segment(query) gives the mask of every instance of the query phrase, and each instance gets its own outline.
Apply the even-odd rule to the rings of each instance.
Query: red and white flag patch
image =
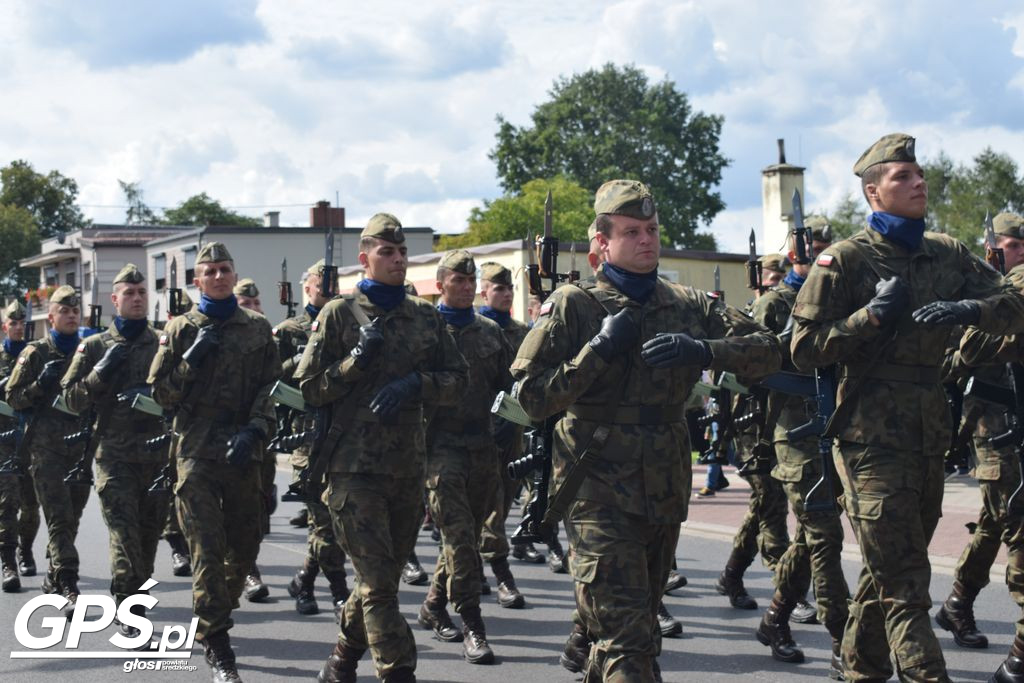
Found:
[[[85,352],[86,346],[85,342],[81,342],[77,348],[77,352],[79,353],[83,353]]]
[[[27,361],[27,357],[23,356],[19,356],[17,360],[17,364],[20,365],[24,365]]]
[[[312,323],[311,330],[313,332],[317,332],[320,326],[320,323],[319,318]]]
[[[829,254],[822,254],[816,259],[816,264],[821,266],[828,267],[833,263],[834,257]]]
[[[159,345],[163,346],[167,346],[169,342],[169,340],[168,335],[164,334],[162,336],[161,334],[159,341]]]
[[[549,301],[542,304],[539,313],[540,316],[546,315],[550,313],[553,307],[553,302]]]

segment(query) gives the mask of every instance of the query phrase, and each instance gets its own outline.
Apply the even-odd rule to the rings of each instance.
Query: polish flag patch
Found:
[[[27,361],[27,357],[23,356],[19,356],[17,360],[17,364],[20,365],[24,365]]]
[[[540,316],[546,315],[550,313],[553,307],[553,302],[548,301],[544,303],[541,307],[539,313]]]
[[[712,291],[706,291],[706,293],[709,298],[716,299],[720,298],[720,296],[718,292]]]
[[[317,332],[320,326],[320,322],[319,319],[313,322],[311,327],[311,331],[313,332]]]
[[[169,337],[165,334],[161,335],[159,341],[159,345],[163,346],[167,346],[169,342]]]
[[[829,254],[822,254],[816,259],[816,264],[821,266],[828,267],[833,263],[834,257]]]
[[[85,353],[86,347],[86,346],[85,342],[81,342],[77,348],[77,352],[80,353]]]

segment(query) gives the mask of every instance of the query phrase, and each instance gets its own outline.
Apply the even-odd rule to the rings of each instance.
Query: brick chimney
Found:
[[[310,209],[310,227],[319,228],[345,228],[345,209],[342,207],[332,207],[327,200],[322,200]]]

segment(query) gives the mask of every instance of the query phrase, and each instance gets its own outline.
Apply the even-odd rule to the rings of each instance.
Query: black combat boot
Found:
[[[243,593],[246,599],[251,602],[261,602],[265,600],[269,597],[269,589],[266,584],[262,581],[260,571],[254,562],[245,580]]]
[[[983,649],[988,647],[987,637],[978,630],[973,612],[973,603],[978,593],[978,589],[969,589],[955,580],[952,591],[935,616],[935,621],[944,629],[951,632],[957,645],[961,647],[975,649]]]
[[[319,611],[314,595],[314,581],[320,569],[317,561],[307,556],[302,567],[297,572],[289,584],[287,589],[290,596],[296,599],[295,609],[300,615],[316,615]]]
[[[663,637],[681,637],[683,630],[681,623],[669,613],[663,602],[659,602],[657,618],[659,629]]]
[[[340,625],[341,616],[346,602],[351,592],[347,584],[346,575],[344,570],[325,571],[324,574],[328,580],[330,589],[332,596],[333,606],[336,622]]]
[[[424,585],[429,581],[429,577],[420,564],[416,553],[412,551],[402,571],[401,580],[409,585]]]
[[[1012,644],[1007,658],[994,673],[989,680],[990,683],[1024,683],[1024,642],[1017,636]]]
[[[59,586],[57,582],[54,568],[50,564],[45,574],[41,585],[41,589],[44,594],[55,594],[59,592]]]
[[[527,563],[538,564],[545,562],[545,557],[534,547],[532,543],[522,543],[520,544],[514,544],[512,548],[512,556],[516,559]]]
[[[240,683],[241,679],[237,671],[235,656],[230,644],[230,638],[226,630],[206,637],[202,642],[204,649],[204,657],[212,672],[214,683]]]
[[[172,571],[173,575],[178,577],[191,576],[192,572],[188,547],[183,536],[179,534],[172,534],[165,537],[172,550]]]
[[[550,571],[557,574],[562,574],[567,573],[567,558],[559,541],[556,537],[552,542],[548,544],[548,551],[547,564]]]
[[[829,675],[830,679],[838,681],[845,681],[845,672],[842,660],[841,649],[841,641],[837,639],[833,638],[832,643],[832,648]]]
[[[678,572],[677,570],[673,569],[668,575],[664,592],[666,593],[686,586],[688,582],[686,577]]]
[[[316,679],[321,683],[356,683],[356,673],[357,665],[365,651],[353,649],[341,644],[337,643],[334,650],[324,664]]]
[[[307,528],[309,525],[309,517],[308,510],[304,505],[294,516],[289,519],[289,524],[298,528]]]
[[[803,624],[818,624],[816,606],[809,604],[805,598],[800,600],[796,601],[794,608],[790,617],[790,621]]]
[[[488,582],[481,562],[479,570],[481,590],[480,591],[480,595],[487,596],[491,594],[491,588]]]
[[[37,569],[32,549],[30,546],[22,546],[18,548],[19,566],[20,575],[27,577],[31,577],[36,575]]]
[[[381,683],[416,683],[416,679],[413,668],[408,667],[399,667],[384,675]]]
[[[479,607],[467,607],[460,613],[463,623],[463,641],[464,657],[466,661],[472,664],[493,664],[495,656],[486,639],[486,632]]]
[[[435,639],[445,642],[460,642],[464,635],[455,626],[446,608],[447,602],[447,596],[442,586],[432,583],[430,587],[426,598],[419,611],[418,622],[423,628],[433,631]]]
[[[776,595],[766,611],[756,632],[757,639],[763,644],[770,647],[772,656],[776,660],[787,663],[800,663],[804,661],[804,654],[796,645],[792,638],[789,626],[789,618],[796,601],[788,602]]]
[[[522,609],[525,605],[525,598],[516,586],[515,580],[511,572],[507,558],[502,558],[491,561],[493,572],[498,583],[497,588],[498,602],[503,608]]]
[[[720,594],[728,596],[731,604],[734,608],[749,610],[757,609],[757,603],[747,592],[743,583],[743,577],[745,570],[749,565],[751,561],[745,561],[737,557],[734,551],[728,561],[724,570],[719,578],[716,589]]]
[[[12,545],[0,547],[0,570],[2,570],[2,591],[10,593],[20,592],[21,585],[16,560],[16,546]]]
[[[68,601],[62,610],[66,618],[70,620],[73,616],[80,592],[78,585],[78,574],[76,570],[66,569],[62,569],[57,571],[55,576],[56,580],[55,584],[59,591]]]
[[[574,624],[573,629],[566,642],[562,653],[559,658],[560,664],[566,669],[574,673],[581,673],[586,667],[592,643],[583,627],[578,624]]]

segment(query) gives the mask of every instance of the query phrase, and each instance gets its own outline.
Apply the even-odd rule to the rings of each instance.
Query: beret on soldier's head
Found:
[[[20,300],[15,299],[3,309],[3,315],[5,319],[22,320],[26,318],[26,311]]]
[[[598,232],[597,223],[596,219],[587,227],[587,233],[588,241],[593,240],[596,236]]]
[[[66,305],[72,307],[80,305],[79,296],[73,287],[66,285],[58,287],[49,298],[50,304]]]
[[[118,272],[113,281],[114,285],[121,283],[138,284],[146,280],[144,275],[135,264],[128,263]]]
[[[810,229],[812,233],[812,240],[824,242],[832,242],[832,232],[830,222],[824,216],[811,216],[806,219],[805,224],[806,228]]]
[[[475,263],[472,254],[466,250],[458,249],[446,253],[442,258],[438,266],[444,268],[467,275],[475,275],[476,271]]]
[[[787,259],[784,255],[775,253],[777,254],[767,254],[763,255],[757,260],[761,262],[763,269],[781,274],[785,274],[785,267],[787,263]]]
[[[243,278],[237,282],[233,289],[234,294],[248,297],[255,298],[260,296],[258,288],[254,280],[250,278]]]
[[[512,275],[510,270],[501,264],[494,262],[484,262],[480,267],[482,280],[487,280],[497,284],[508,286],[512,286]]]
[[[653,197],[648,187],[639,181],[622,179],[605,182],[597,191],[595,197],[594,209],[596,214],[611,214],[624,215],[640,219],[648,219],[654,216],[656,212]]]
[[[320,275],[321,269],[325,264],[325,260],[322,258],[308,267],[305,272],[305,277],[307,278],[312,275]]]
[[[224,244],[220,242],[211,242],[204,245],[198,253],[196,260],[196,264],[205,263],[211,263],[225,261],[234,261]]]
[[[1019,239],[1024,238],[1024,217],[1013,213],[1004,212],[997,215],[992,221],[995,234],[1000,235],[1018,238]]]
[[[361,233],[360,238],[372,237],[390,242],[396,244],[404,244],[405,238],[401,223],[394,215],[387,213],[378,213],[371,217],[366,226]]]
[[[854,165],[853,171],[856,176],[861,177],[868,168],[877,164],[889,162],[915,162],[915,138],[903,133],[894,133],[883,136],[866,150]]]

